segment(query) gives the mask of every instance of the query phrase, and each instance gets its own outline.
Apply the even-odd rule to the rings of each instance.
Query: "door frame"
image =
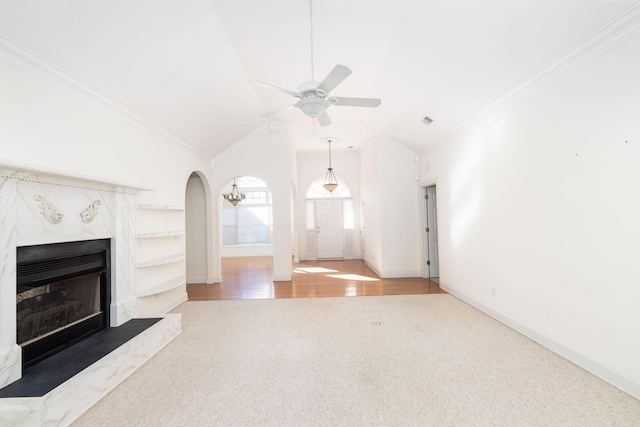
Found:
[[[426,200],[427,190],[428,187],[435,187],[437,195],[437,181],[428,181],[420,186],[420,202],[422,219],[420,232],[422,237],[422,241],[421,274],[421,278],[430,278],[430,269],[426,262],[429,256],[429,247],[428,236],[426,230],[428,226],[428,213]],[[438,222],[439,213],[440,209],[436,203],[436,222]]]

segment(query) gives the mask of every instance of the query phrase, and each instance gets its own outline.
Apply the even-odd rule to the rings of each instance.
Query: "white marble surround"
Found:
[[[120,185],[37,172],[0,165],[0,389],[21,377],[21,347],[16,344],[16,248],[20,246],[107,238],[111,239],[111,255],[112,259],[110,325],[118,327],[136,315],[137,297],[133,284],[135,266],[132,250],[136,241],[133,219],[137,189]],[[169,315],[132,341],[42,398],[24,398],[0,399],[0,425],[56,425],[70,423],[179,333],[181,329],[179,316]]]
[[[131,374],[181,332],[181,316],[177,314],[168,314],[160,321],[135,337],[80,373],[42,397],[0,399],[0,425],[21,427],[64,426],[69,425]]]

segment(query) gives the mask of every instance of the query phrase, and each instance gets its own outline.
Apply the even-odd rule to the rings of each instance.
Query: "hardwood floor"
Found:
[[[222,259],[222,270],[223,282],[214,284],[187,284],[188,300],[212,300],[257,299],[356,296],[415,294],[447,293],[439,287],[437,279],[409,278],[381,279],[361,260],[327,261],[310,261],[294,264],[293,280],[289,282],[272,282],[272,257],[234,257]]]

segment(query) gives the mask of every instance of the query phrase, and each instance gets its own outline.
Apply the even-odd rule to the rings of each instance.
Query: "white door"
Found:
[[[438,239],[437,216],[437,209],[436,205],[437,201],[436,194],[436,186],[426,187],[427,220],[427,229],[426,227],[428,246],[427,263],[428,265],[429,277],[439,277]]]
[[[317,200],[316,204],[317,259],[344,258],[344,241],[343,218],[343,208],[341,199],[331,199],[327,200]]]

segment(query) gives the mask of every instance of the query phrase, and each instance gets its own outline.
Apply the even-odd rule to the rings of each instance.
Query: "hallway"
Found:
[[[222,268],[223,282],[214,284],[187,284],[187,290],[190,301],[204,300],[265,299],[322,297],[389,295],[446,293],[439,286],[437,279],[407,278],[381,279],[361,260],[339,260],[305,261],[294,265],[293,281],[287,282],[272,282],[272,257],[232,257],[222,259]]]

